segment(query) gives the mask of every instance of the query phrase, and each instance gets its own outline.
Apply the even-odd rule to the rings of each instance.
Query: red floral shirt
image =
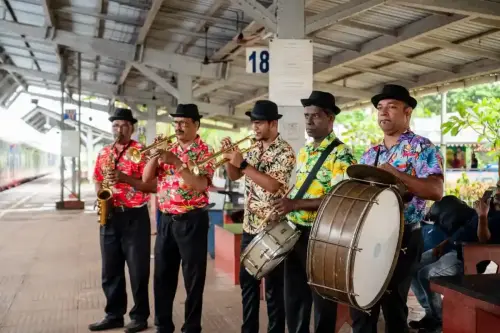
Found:
[[[113,192],[113,205],[116,207],[124,206],[130,208],[138,207],[142,206],[148,202],[150,198],[150,194],[139,191],[127,183],[119,182],[111,188]],[[143,177],[142,176],[146,162],[144,159],[138,164],[133,163],[128,157],[126,151],[119,157],[120,153],[113,147],[113,160],[110,162],[114,163],[119,158],[119,160],[116,165],[116,168],[125,174],[137,178]],[[105,171],[109,161],[112,145],[104,147],[99,153],[96,161],[93,178],[95,182],[103,182]],[[129,147],[140,149],[144,146],[136,141],[131,140]]]
[[[201,208],[209,204],[208,188],[211,184],[214,171],[212,161],[200,168],[200,174],[205,176],[209,179],[207,188],[202,193],[192,189],[186,184],[181,176],[174,166],[163,163],[159,166],[157,188],[157,195],[159,204],[159,208],[162,212],[172,214],[181,214],[197,208]],[[186,164],[190,161],[196,163],[212,156],[212,149],[197,136],[194,142],[184,150],[177,142],[173,144],[170,151],[176,155],[182,162]]]

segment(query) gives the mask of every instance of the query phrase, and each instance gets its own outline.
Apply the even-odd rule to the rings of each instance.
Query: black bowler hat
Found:
[[[410,107],[415,108],[417,105],[417,100],[410,96],[409,91],[405,87],[398,85],[389,84],[384,86],[381,93],[376,95],[371,98],[372,103],[376,109],[378,104],[381,100],[388,99],[393,99],[401,101],[407,103]]]
[[[175,113],[170,114],[170,116],[175,117],[191,118],[195,121],[199,121],[203,116],[199,114],[199,112],[198,108],[196,104],[179,104],[176,109]]]
[[[137,123],[137,119],[134,118],[131,110],[126,108],[116,108],[113,115],[108,118],[111,122],[115,120],[125,120],[130,122],[133,124]]]
[[[301,99],[301,102],[304,107],[311,106],[316,106],[332,112],[337,115],[341,112],[340,108],[336,104],[335,97],[331,93],[320,91],[312,91],[308,99]]]
[[[271,121],[281,119],[282,115],[278,113],[278,108],[277,104],[271,101],[267,100],[257,100],[252,110],[244,113],[252,119],[250,120],[262,120]]]

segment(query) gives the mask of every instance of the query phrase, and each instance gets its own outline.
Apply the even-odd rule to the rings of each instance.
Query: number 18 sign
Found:
[[[269,73],[269,63],[270,55],[268,47],[246,47],[246,73]]]

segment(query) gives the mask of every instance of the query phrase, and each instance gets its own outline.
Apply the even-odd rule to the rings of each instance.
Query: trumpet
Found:
[[[139,149],[132,147],[128,149],[127,154],[130,160],[134,163],[138,163],[141,161],[143,154],[162,145],[166,143],[168,143],[177,135],[173,134],[175,135],[172,135],[162,139],[155,143],[149,145],[139,150]],[[154,155],[155,156],[150,156],[152,157],[156,156]]]
[[[215,163],[213,167],[214,169],[215,170],[222,166],[227,162],[230,160],[226,159],[222,159],[222,160]],[[239,151],[243,154],[245,154],[249,151],[254,148],[255,144],[255,143],[249,147],[242,149]]]
[[[209,162],[217,158],[223,154],[235,148],[245,141],[249,141],[251,142],[251,146],[243,150],[246,152],[253,148],[253,147],[256,143],[255,139],[253,135],[249,135],[233,144],[229,147],[225,149],[223,149],[202,161],[191,167],[191,171],[196,175],[200,175],[200,169],[204,166]],[[223,164],[228,161],[224,159],[223,160],[218,162],[213,167],[217,168],[223,165]]]

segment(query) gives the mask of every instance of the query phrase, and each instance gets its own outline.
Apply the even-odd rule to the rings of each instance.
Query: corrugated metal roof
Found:
[[[391,4],[381,4],[349,17],[314,33],[314,58],[317,63],[330,63],[331,58],[343,53],[349,61],[345,64],[332,62],[332,67],[315,74],[315,80],[321,82],[332,82],[353,89],[374,89],[380,84],[397,81],[397,78],[406,78],[411,83],[416,78],[438,72],[451,78],[446,81],[460,80],[460,75],[453,76],[447,71],[458,70],[465,65],[489,58],[496,59],[495,53],[500,55],[500,35],[498,25],[475,17],[431,31],[423,36],[479,49],[478,55],[466,49],[444,49],[425,43],[417,38],[411,38],[391,47],[390,43],[370,54],[363,53],[364,46],[375,41],[398,40],[392,35],[399,33],[408,25],[432,16],[435,12]],[[214,90],[202,94],[213,104],[226,105],[244,101],[245,96],[249,97],[267,82],[267,78],[246,73],[245,45],[235,44],[236,38],[241,31],[244,39],[253,40],[249,46],[268,45],[268,40],[260,40],[268,31],[255,22],[250,29],[243,30],[253,18],[228,0],[170,0],[164,2],[154,19],[145,39],[145,46],[198,58],[201,64],[205,53],[212,59],[231,59],[228,75],[238,75],[238,81],[230,80],[224,85],[214,85]],[[52,0],[49,4],[56,29],[70,31],[79,35],[104,39],[134,45],[152,7],[153,0],[116,0],[103,2],[105,8],[100,8],[102,0]],[[54,46],[48,39],[45,43],[30,36],[21,39],[19,34],[0,31],[0,42],[4,55],[18,67],[55,74],[59,73],[60,65]],[[117,86],[126,66],[125,62],[107,57],[82,54],[82,77],[89,82],[106,83]],[[47,23],[42,1],[32,0],[5,0],[9,7],[0,6],[6,14],[4,19],[14,21],[9,9],[14,12],[17,23],[45,27]],[[153,87],[167,95],[153,80],[132,67],[121,88],[153,95]],[[351,0],[308,0],[307,16],[345,6]],[[72,73],[76,73],[76,53],[63,46],[59,49],[65,52],[61,57],[69,58],[68,65]],[[42,80],[31,74],[24,79],[29,83],[58,88],[59,83]],[[166,82],[175,82],[175,73],[157,68],[156,72],[164,77]],[[195,83],[203,87],[215,81],[195,77]],[[356,68],[380,70],[379,74],[361,72]],[[477,70],[487,74],[499,69],[492,65],[487,72],[479,66]],[[204,26],[209,26],[205,50]],[[394,61],[391,57],[409,57],[406,61]],[[361,51],[358,57],[348,58],[350,54],[356,55],[356,49]],[[261,4],[268,6],[272,0],[261,0]],[[103,91],[88,91],[101,96]],[[136,55],[141,58],[141,47]],[[92,90],[91,84],[84,89]],[[144,98],[138,98],[142,103]]]

